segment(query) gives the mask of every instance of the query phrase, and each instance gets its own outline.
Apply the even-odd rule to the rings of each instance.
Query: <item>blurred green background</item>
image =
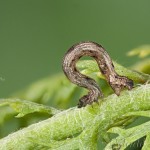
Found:
[[[112,58],[127,67],[137,60],[133,58],[129,58],[125,55],[127,51],[140,45],[146,44],[150,44],[150,1],[148,0],[99,0],[42,0],[1,0],[0,3],[0,97],[7,97],[9,94],[14,92],[23,88],[32,82],[44,77],[58,72],[62,72],[61,65],[62,58],[69,47],[78,42],[87,40],[94,41],[101,44],[105,47]]]

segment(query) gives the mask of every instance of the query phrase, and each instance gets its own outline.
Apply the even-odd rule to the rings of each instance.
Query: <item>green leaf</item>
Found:
[[[136,82],[143,83],[147,82],[146,81],[150,80],[150,75],[149,75],[139,72],[128,69],[127,69],[124,67],[120,65],[115,62],[113,62],[113,63],[115,67],[115,69],[118,74],[122,76],[126,76]],[[88,74],[89,73],[93,73],[93,71],[96,75],[97,74],[98,77],[103,78],[104,78],[100,71],[96,62],[97,61],[89,60],[82,60],[84,61],[80,61],[77,63],[77,67],[80,69],[85,70],[89,70]],[[82,71],[83,73],[85,72],[83,71]]]
[[[149,55],[150,55],[150,45],[144,45],[142,46],[141,46],[137,48],[133,49],[126,54],[129,56],[133,56],[137,55],[138,57],[143,58]]]
[[[47,106],[45,106],[41,104],[39,104],[29,101],[17,99],[4,99],[0,100],[0,106],[3,106],[8,105],[13,108],[17,113],[18,111],[18,115],[15,117],[22,117],[28,114],[36,112],[45,113],[49,114],[51,116],[55,114],[60,112],[60,111],[54,108]]]
[[[146,136],[150,131],[150,121],[145,123],[144,123],[141,125],[139,125],[135,127],[133,127],[129,129],[123,129],[116,127],[109,129],[108,132],[120,134],[119,135],[118,137],[113,139],[106,147],[105,150],[112,150],[113,146],[118,147],[119,150],[124,150],[126,148],[135,141],[141,138],[142,137]]]
[[[150,146],[150,131],[147,135],[146,139],[144,143],[144,147],[143,145],[142,150],[149,150]]]
[[[25,99],[41,103],[46,104],[48,104],[59,107],[60,108],[64,108],[68,106],[68,103],[71,97],[74,93],[76,90],[77,85],[76,87],[73,83],[72,85],[69,80],[62,74],[59,74],[52,77],[49,77],[38,81],[30,85],[27,89],[20,92],[14,94],[13,97],[17,97],[21,99]]]
[[[150,111],[137,111],[135,112],[130,112],[124,115],[125,116],[139,116],[150,117]]]
[[[122,120],[123,117],[125,119],[124,113],[125,115],[129,112],[144,111],[150,111],[150,84],[142,85],[137,87],[130,91],[123,91],[119,97],[114,94],[107,97],[99,100],[99,105],[95,103],[86,107],[78,109],[79,108],[72,108],[58,113],[52,117],[43,121],[36,123],[16,132],[11,134],[4,138],[0,140],[0,146],[1,144],[0,150],[17,149],[25,150],[30,149],[34,149],[36,150],[40,148],[51,149],[55,149],[59,150],[64,148],[69,149],[83,149],[84,146],[90,147],[90,145],[94,147],[93,149],[96,149],[96,145],[99,134],[100,135],[109,129],[112,130],[110,128],[116,124],[116,121]],[[123,147],[124,147],[143,136],[148,134],[150,130],[150,121],[134,128],[123,130],[125,129],[116,128],[115,132],[120,133],[120,136],[116,139],[111,141],[107,146],[109,149],[113,144],[118,144]]]
[[[149,74],[150,74],[150,59],[148,58],[143,60],[139,62],[138,62],[131,66],[132,69],[142,72]]]
[[[12,116],[13,113],[14,115],[14,111],[9,107],[1,107],[0,110],[0,125],[4,123],[6,120],[8,118]]]

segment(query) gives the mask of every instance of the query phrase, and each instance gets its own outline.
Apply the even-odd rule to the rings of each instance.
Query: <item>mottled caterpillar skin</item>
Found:
[[[121,91],[124,87],[128,88],[129,90],[133,88],[133,81],[124,76],[121,76],[117,74],[114,68],[114,66],[110,57],[104,48],[100,45],[94,42],[92,42],[86,41],[88,42],[83,42],[73,45],[67,52],[64,57],[63,61],[63,65],[62,65],[64,73],[71,82],[81,87],[83,87],[89,90],[88,94],[80,98],[78,105],[79,108],[82,107],[86,106],[88,104],[92,104],[93,102],[97,102],[99,97],[102,97],[103,95],[99,87],[95,81],[89,77],[80,73],[77,69],[76,66],[77,61],[83,56],[89,56],[95,59],[98,65],[101,72],[105,77],[107,81],[118,97]]]

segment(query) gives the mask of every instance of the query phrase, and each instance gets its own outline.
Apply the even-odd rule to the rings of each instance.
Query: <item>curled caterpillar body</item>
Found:
[[[119,95],[121,91],[124,87],[128,88],[129,90],[133,88],[133,81],[124,76],[121,76],[117,74],[114,68],[114,66],[110,57],[104,48],[100,45],[94,42],[88,42],[82,42],[72,46],[67,52],[64,57],[62,66],[63,68],[63,70],[68,79],[73,83],[77,85],[85,88],[89,90],[88,94],[79,99],[78,108],[86,106],[88,104],[92,104],[93,102],[97,102],[99,97],[102,97],[103,95],[99,87],[95,81],[89,77],[80,73],[77,69],[76,66],[77,61],[83,56],[88,56],[93,57],[96,61],[102,74],[104,75],[107,81],[116,94]]]

